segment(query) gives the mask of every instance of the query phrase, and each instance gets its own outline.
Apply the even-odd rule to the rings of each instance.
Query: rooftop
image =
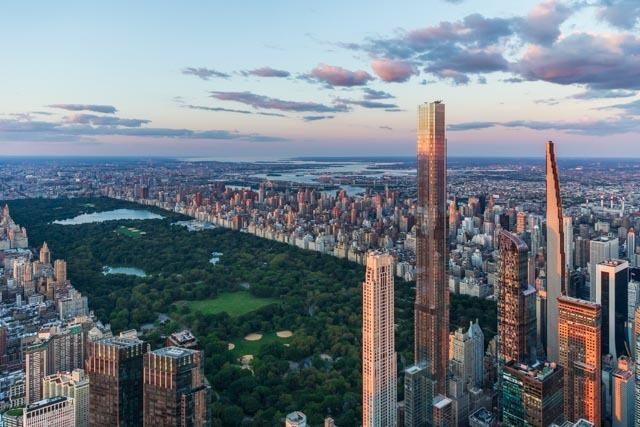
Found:
[[[485,408],[481,407],[481,408],[472,413],[469,417],[471,419],[477,420],[484,423],[489,424],[495,419],[495,415],[490,411]]]
[[[144,342],[140,340],[135,338],[110,337],[109,338],[105,338],[97,341],[97,343],[122,348],[127,348],[135,346]]]
[[[180,358],[185,356],[194,354],[199,352],[197,350],[187,349],[180,347],[165,347],[152,351],[153,354],[160,356],[175,358]]]

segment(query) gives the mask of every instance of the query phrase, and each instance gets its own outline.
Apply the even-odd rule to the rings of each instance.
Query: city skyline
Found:
[[[448,127],[450,155],[539,155],[542,141],[554,139],[560,156],[625,156],[633,152],[640,130],[638,111],[639,66],[637,23],[640,8],[628,1],[522,1],[505,9],[499,2],[433,0],[428,4],[407,0],[399,4],[365,3],[299,5],[287,1],[219,7],[195,2],[183,8],[142,2],[123,8],[124,2],[105,5],[10,3],[1,19],[0,34],[12,42],[2,52],[6,64],[0,72],[0,144],[4,155],[167,156],[202,156],[224,158],[274,158],[326,154],[411,155],[415,128],[412,111],[424,100],[444,99],[452,108]],[[600,149],[606,140],[606,154]]]

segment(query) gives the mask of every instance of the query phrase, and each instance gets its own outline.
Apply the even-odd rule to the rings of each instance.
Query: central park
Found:
[[[28,229],[30,246],[38,247],[46,240],[53,257],[67,260],[70,281],[88,298],[90,307],[101,321],[110,323],[114,333],[133,328],[143,332],[142,338],[154,347],[159,347],[168,334],[187,328],[196,336],[204,353],[204,371],[213,388],[212,408],[214,417],[226,425],[237,425],[245,417],[250,417],[253,425],[273,426],[292,410],[302,410],[313,424],[328,414],[334,416],[337,425],[356,425],[361,415],[361,285],[364,275],[363,266],[344,260],[238,232],[219,228],[194,231],[175,223],[190,219],[178,214],[107,198],[89,199],[28,199],[8,202],[14,219]],[[412,363],[414,283],[395,278],[396,347],[399,371]],[[452,294],[450,315],[452,328],[465,327],[477,317],[488,341],[496,332],[496,307],[494,302]],[[151,210],[155,219],[117,220],[67,225],[52,223],[79,215],[118,209]],[[115,266],[143,271],[140,275],[102,273],[105,266]],[[222,254],[215,263],[211,262],[212,251]]]

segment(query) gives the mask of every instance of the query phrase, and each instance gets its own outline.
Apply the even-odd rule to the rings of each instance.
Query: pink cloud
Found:
[[[399,60],[381,59],[377,59],[372,62],[372,67],[376,75],[386,82],[405,82],[412,76],[418,74],[416,67],[410,62]]]
[[[316,79],[332,86],[344,86],[348,87],[353,86],[360,86],[365,85],[368,81],[374,79],[371,75],[365,71],[361,70],[355,71],[351,71],[338,66],[333,66],[324,64],[320,64],[311,71],[311,75]]]

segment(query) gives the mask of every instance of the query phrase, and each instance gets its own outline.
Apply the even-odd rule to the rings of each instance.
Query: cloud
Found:
[[[291,76],[288,71],[275,69],[267,66],[268,67],[264,67],[252,70],[242,71],[241,73],[246,76],[251,75],[261,77],[268,77],[283,78]]]
[[[372,65],[377,75],[386,81],[405,81],[417,73],[419,67],[441,79],[451,79],[457,84],[465,84],[470,80],[468,74],[477,74],[508,70],[510,64],[503,56],[503,44],[515,35],[514,18],[487,18],[479,14],[471,14],[458,21],[453,22],[443,21],[436,25],[408,31],[400,30],[396,37],[368,39],[359,44],[349,43],[341,45],[346,48],[365,51],[375,59]]]
[[[363,88],[364,95],[364,99],[370,100],[387,99],[393,99],[394,97],[393,95],[387,92],[383,91],[376,90],[369,88]]]
[[[112,114],[118,111],[115,107],[108,105],[84,104],[52,104],[47,106],[47,107],[51,108],[62,109],[70,111],[90,111],[95,112]]]
[[[355,105],[360,106],[364,108],[371,109],[395,109],[399,107],[396,104],[390,103],[385,103],[376,101],[366,100],[353,100],[349,99],[337,98],[337,103],[345,105]]]
[[[618,104],[606,107],[603,109],[616,109],[623,110],[627,114],[635,116],[640,116],[640,100],[636,100],[630,103],[622,104]]]
[[[608,90],[602,89],[588,89],[585,91],[571,96],[568,98],[575,99],[582,99],[586,100],[590,99],[613,98],[622,98],[634,96],[637,92],[633,90],[612,89]]]
[[[304,115],[303,120],[308,122],[315,121],[325,120],[334,118],[334,116],[330,115],[326,116],[314,115],[308,115],[310,116],[305,116]]]
[[[304,77],[324,83],[330,86],[350,87],[367,85],[365,84],[374,78],[370,74],[363,70],[351,71],[338,66],[333,66],[324,64],[320,64]]]
[[[208,80],[213,77],[219,78],[223,78],[225,79],[230,77],[230,75],[216,70],[202,67],[198,68],[191,67],[187,67],[182,70],[182,74],[187,75],[193,75],[198,77],[203,80]]]
[[[548,121],[517,120],[505,122],[473,122],[453,124],[448,127],[448,131],[466,131],[471,130],[486,129],[494,127],[521,128],[529,129],[539,131],[546,131],[550,130],[566,132],[570,134],[583,135],[602,136],[640,131],[640,119],[625,117],[618,117],[611,119],[572,121]]]
[[[211,107],[195,105],[188,104],[184,107],[190,109],[207,111],[216,112],[226,112],[243,114],[247,114],[249,115],[254,114],[267,116],[282,117],[287,117],[286,115],[278,113],[264,112],[255,112],[247,110],[231,109],[220,107]]]
[[[378,129],[387,130],[391,131],[392,129],[392,127],[384,125],[378,127],[380,128]]]
[[[471,122],[452,124],[448,125],[447,130],[452,131],[464,131],[482,129],[490,128],[496,126],[497,122],[484,122],[478,121],[480,122]]]
[[[237,131],[217,130],[200,130],[165,128],[143,127],[124,127],[120,125],[95,125],[76,123],[70,123],[66,121],[58,122],[51,122],[15,119],[0,119],[0,139],[12,141],[90,141],[97,136],[120,136],[164,138],[174,139],[219,140],[240,140],[254,142],[285,141],[285,138],[254,133],[242,133]]]
[[[88,124],[96,126],[112,126],[135,127],[139,127],[144,124],[150,123],[150,120],[140,119],[129,119],[112,116],[99,116],[91,114],[74,114],[63,119],[66,124]]]
[[[533,102],[536,104],[542,104],[552,106],[560,104],[560,99],[554,98],[545,98],[547,99],[542,99],[534,100]]]
[[[580,33],[567,36],[549,47],[534,45],[530,46],[520,61],[512,66],[512,70],[528,80],[541,80],[562,85],[581,84],[586,85],[591,89],[603,90],[616,89],[640,89],[640,39],[634,36],[621,34],[607,35],[601,35]]]
[[[375,59],[372,63],[372,67],[376,75],[386,82],[405,82],[412,76],[418,74],[416,67],[410,62],[401,60],[381,59]]]
[[[347,111],[349,109],[342,105],[328,105],[312,102],[305,102],[289,101],[256,94],[249,92],[231,92],[213,91],[210,96],[219,100],[236,102],[251,106],[257,109],[273,109],[283,111],[308,112],[326,113]]]
[[[560,35],[560,25],[566,21],[575,11],[565,4],[556,0],[546,0],[536,5],[529,13],[526,17],[514,19],[514,25],[521,38],[527,41],[542,45],[549,45],[556,41]]]
[[[629,30],[635,27],[640,17],[640,3],[636,0],[600,0],[597,16],[611,25],[620,28]]]
[[[423,55],[423,59],[427,60],[428,64],[425,68],[426,71],[435,75],[441,78],[452,78],[456,84],[465,84],[469,82],[468,74],[486,73],[491,72],[508,70],[509,64],[505,58],[497,50],[491,49],[465,49],[454,46],[443,46],[443,47],[432,51]]]

